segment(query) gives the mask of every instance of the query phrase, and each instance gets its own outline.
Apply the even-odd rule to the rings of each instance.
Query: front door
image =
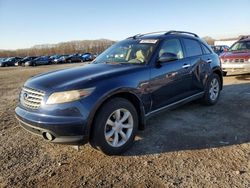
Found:
[[[177,38],[171,38],[164,41],[163,40],[157,56],[159,57],[164,53],[172,53],[177,54],[178,60],[168,62],[160,63],[156,60],[155,65],[156,66],[152,66],[151,73],[150,89],[151,93],[152,102],[151,109],[152,111],[158,109],[167,105],[185,98],[190,95],[192,76],[191,72],[192,72],[190,64],[190,60],[184,58],[183,48],[179,39]]]

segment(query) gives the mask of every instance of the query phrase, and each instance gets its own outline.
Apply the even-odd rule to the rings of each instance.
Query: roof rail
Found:
[[[167,31],[158,31],[154,32],[151,32],[143,34],[142,33],[143,37],[145,35],[155,34],[160,33],[165,33]]]
[[[245,39],[250,38],[250,35],[246,35],[244,36],[240,36],[240,40],[241,40]]]
[[[133,38],[134,39],[141,36],[141,34],[136,34],[136,35],[129,37],[126,39]]]
[[[133,36],[129,37],[128,36],[128,40],[130,38],[137,39],[135,38],[139,37],[152,34],[163,33],[164,35],[173,34],[179,33],[182,34],[187,34],[192,35],[198,38],[200,37],[197,35],[197,34],[189,32],[183,31],[179,31],[172,30],[168,31],[162,31],[152,32],[141,34],[137,34]]]
[[[159,31],[155,32],[151,32],[142,34],[137,34],[133,36],[127,38],[134,38],[135,40],[135,38],[147,35],[161,33],[165,33],[168,31]]]
[[[167,32],[166,31],[165,35],[172,34],[176,34],[180,33],[181,34],[187,34],[192,35],[198,38],[200,37],[197,35],[197,34],[189,32],[183,31],[179,31],[171,30]]]

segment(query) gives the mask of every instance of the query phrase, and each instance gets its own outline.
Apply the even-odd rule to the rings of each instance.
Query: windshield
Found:
[[[250,50],[250,41],[240,41],[242,42],[237,42],[232,46],[230,47],[229,51],[241,51]]]
[[[157,40],[137,40],[131,39],[133,40],[125,40],[117,43],[112,46],[99,55],[93,63],[129,63],[140,64],[144,64],[148,62],[154,50]]]
[[[10,58],[6,58],[5,61],[10,61],[14,58],[12,57]]]

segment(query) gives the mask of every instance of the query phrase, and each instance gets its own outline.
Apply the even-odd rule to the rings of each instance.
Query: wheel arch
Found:
[[[223,74],[221,70],[217,68],[213,70],[213,73],[217,74],[219,77],[221,82],[220,84],[220,88],[222,91],[223,85]]]
[[[138,130],[143,130],[145,127],[146,121],[145,116],[145,112],[143,104],[140,98],[132,91],[128,89],[124,89],[122,90],[114,91],[109,94],[105,95],[105,97],[104,97],[98,101],[94,108],[91,112],[88,119],[87,128],[88,136],[90,137],[92,133],[92,125],[94,121],[94,118],[100,109],[105,103],[114,98],[122,98],[126,99],[132,103],[136,109],[138,114],[139,122]]]

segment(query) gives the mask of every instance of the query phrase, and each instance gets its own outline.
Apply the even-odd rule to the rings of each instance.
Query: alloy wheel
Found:
[[[218,98],[219,92],[219,88],[220,90],[219,85],[219,83],[217,79],[215,78],[214,77],[210,84],[209,95],[211,100],[214,101]]]
[[[134,125],[133,118],[132,114],[126,109],[123,108],[115,110],[112,114],[111,114],[106,122],[104,131],[105,135],[105,139],[108,144],[113,147],[120,147],[126,143],[129,139],[131,137]]]

